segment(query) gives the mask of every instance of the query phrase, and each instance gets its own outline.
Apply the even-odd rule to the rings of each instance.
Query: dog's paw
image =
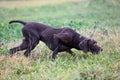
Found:
[[[30,53],[25,52],[24,55],[26,57],[30,56]]]
[[[9,51],[10,54],[13,54],[14,52],[13,48],[12,50],[11,48]]]

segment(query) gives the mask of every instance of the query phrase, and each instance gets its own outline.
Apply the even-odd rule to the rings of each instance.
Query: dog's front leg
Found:
[[[56,55],[57,56],[59,48],[59,40],[57,36],[55,34],[54,36],[54,40],[53,38],[54,42],[53,44],[54,50],[52,55],[52,59],[55,59]]]
[[[60,47],[55,47],[57,48],[53,51],[52,58],[53,59],[55,59],[57,54],[58,54],[58,48]]]

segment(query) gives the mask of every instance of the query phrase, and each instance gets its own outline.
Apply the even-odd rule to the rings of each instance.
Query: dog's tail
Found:
[[[9,24],[14,23],[20,23],[24,25],[26,24],[26,22],[19,20],[13,20],[9,22]]]

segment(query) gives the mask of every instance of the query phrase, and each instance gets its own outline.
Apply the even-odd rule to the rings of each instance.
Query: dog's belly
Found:
[[[67,51],[70,49],[72,49],[66,46],[61,44],[59,47],[58,52]]]
[[[62,44],[60,44],[58,50],[58,52],[66,51],[70,49],[70,48]],[[48,44],[50,43],[46,44],[50,50],[54,51],[57,47],[56,47],[52,44]]]

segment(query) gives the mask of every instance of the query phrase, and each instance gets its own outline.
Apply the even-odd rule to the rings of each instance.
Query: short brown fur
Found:
[[[21,50],[25,50],[26,49],[25,53],[24,54],[26,57],[30,55],[30,53],[36,46],[39,42],[40,41],[44,42],[48,47],[50,49],[53,51],[52,58],[55,59],[55,58],[58,53],[59,52],[66,51],[70,53],[70,54],[74,56],[73,51],[72,53],[71,49],[74,48],[78,50],[82,50],[85,53],[89,52],[89,51],[93,53],[94,54],[98,54],[101,50],[102,52],[102,48],[98,46],[96,41],[85,37],[79,34],[75,31],[69,28],[54,28],[50,26],[44,24],[33,22],[26,22],[18,20],[13,20],[9,22],[10,24],[13,23],[20,23],[24,25],[23,29],[22,27],[23,39],[22,44],[20,46],[10,49],[10,54],[12,54],[16,52]]]

